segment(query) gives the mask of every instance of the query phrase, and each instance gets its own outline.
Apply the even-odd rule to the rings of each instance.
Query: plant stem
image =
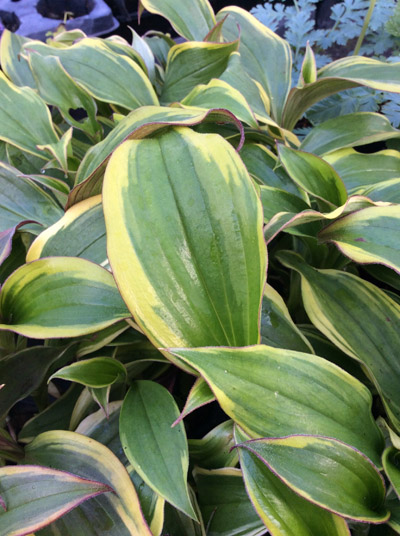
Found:
[[[370,4],[367,12],[361,32],[359,36],[354,50],[353,55],[358,55],[362,44],[365,37],[366,32],[375,6],[376,0],[370,0]]]

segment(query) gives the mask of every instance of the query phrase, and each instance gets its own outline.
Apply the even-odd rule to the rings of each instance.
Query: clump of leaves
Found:
[[[215,14],[208,2],[141,0],[141,7],[167,17],[184,42],[176,44],[165,34],[134,35],[132,44],[115,37],[102,40],[88,37],[79,31],[58,33],[45,44],[5,32],[1,38],[0,107],[0,415],[0,536],[20,535],[197,536],[213,535],[346,536],[381,526],[399,534],[400,368],[398,355],[400,314],[399,281],[399,133],[382,114],[368,112],[342,113],[318,124],[301,142],[292,130],[305,113],[324,98],[358,86],[400,93],[400,65],[356,56],[335,61],[318,70],[312,48],[306,49],[297,86],[292,87],[292,52],[289,44],[242,9],[230,6]],[[376,141],[388,147],[377,152],[357,151]]]

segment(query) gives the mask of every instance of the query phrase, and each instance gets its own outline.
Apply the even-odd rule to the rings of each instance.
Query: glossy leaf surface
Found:
[[[86,260],[69,257],[53,257],[40,260],[24,265],[13,273],[3,285],[0,297],[0,311],[2,322],[0,329],[8,329],[32,338],[77,336],[95,332],[112,324],[123,318],[129,317],[129,313],[123,303],[111,274],[104,269]]]
[[[54,378],[59,378],[70,381],[79,383],[85,386],[97,389],[111,385],[117,381],[126,379],[126,369],[120,362],[115,359],[106,357],[93,357],[93,358],[76,362],[60,369],[49,378],[49,382]]]
[[[381,435],[374,422],[370,411],[371,395],[363,385],[338,367],[321,358],[307,354],[260,345],[244,348],[169,349],[175,354],[199,371],[210,386],[223,410],[252,437],[269,436],[275,437],[298,433],[322,435],[339,439],[357,447],[379,465],[383,445]],[[295,380],[296,390],[292,389]]]
[[[190,458],[197,466],[208,469],[216,469],[224,467],[233,467],[237,465],[238,461],[237,449],[231,449],[234,445],[233,436],[233,424],[232,420],[227,420],[215,427],[201,439],[188,439]]]
[[[108,166],[104,184],[103,199],[106,223],[109,259],[122,296],[142,329],[156,345],[164,347],[174,345],[249,344],[258,342],[258,314],[265,275],[266,252],[262,234],[262,212],[260,203],[246,170],[233,148],[221,137],[212,134],[202,135],[187,129],[174,129],[157,138],[126,142],[114,154]]]
[[[169,502],[192,518],[197,519],[190,501],[187,488],[188,450],[185,431],[182,422],[171,428],[172,423],[178,418],[179,411],[173,398],[165,388],[156,383],[144,380],[134,382],[125,398],[121,409],[120,422],[120,436],[125,455],[138,473],[148,485]]]

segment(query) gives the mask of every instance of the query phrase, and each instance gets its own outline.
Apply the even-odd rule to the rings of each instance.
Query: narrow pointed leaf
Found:
[[[109,536],[152,536],[142,514],[137,494],[129,476],[121,462],[108,448],[93,439],[77,433],[64,431],[53,431],[43,433],[35,438],[25,449],[27,463],[46,465],[65,471],[74,471],[80,477],[98,480],[111,487],[115,493],[110,493],[99,496],[69,513],[66,517],[59,521],[62,530],[54,533],[67,535],[71,527],[76,528],[78,536],[98,534],[105,530],[109,531]]]
[[[393,447],[389,447],[384,451],[382,459],[383,465],[385,472],[389,479],[398,497],[400,497],[400,476],[399,461],[400,451]]]
[[[260,202],[245,168],[234,149],[220,136],[212,134],[198,134],[189,129],[173,129],[157,138],[125,142],[114,154],[108,166],[103,191],[103,200],[106,223],[109,259],[122,296],[133,314],[136,321],[153,343],[163,347],[180,344],[187,346],[214,344],[249,344],[258,342],[258,314],[265,277],[265,248],[262,235],[262,212]]]
[[[350,536],[350,532],[344,519],[322,509],[301,497],[290,488],[279,478],[254,454],[246,448],[238,448],[240,464],[247,492],[256,511],[268,529],[272,536]],[[235,441],[241,444],[250,438],[235,426]]]
[[[354,448],[336,440],[315,436],[295,435],[284,438],[269,438],[252,440],[238,445],[239,449],[246,449],[255,455],[277,476],[294,491],[302,497],[319,506],[344,517],[365,522],[381,523],[386,521],[390,514],[384,506],[385,490],[383,478],[371,461]]]
[[[126,369],[120,362],[115,359],[107,357],[93,357],[93,358],[76,362],[60,369],[50,377],[48,381],[50,381],[54,378],[59,378],[70,381],[79,383],[87,387],[96,388],[106,387],[113,384],[117,381],[126,379]]]
[[[45,467],[35,466],[10,466],[0,468],[0,491],[5,511],[0,511],[0,536],[23,536],[29,532],[39,530],[85,501],[102,493],[113,491],[109,485],[79,477],[72,474]]]
[[[179,411],[172,396],[163,386],[150,381],[142,380],[134,383],[124,400],[121,410],[120,421],[120,432],[121,442],[126,456],[135,469],[147,484],[169,502],[195,520],[196,516],[190,501],[187,488],[188,450],[185,431],[182,422],[173,427],[173,423],[179,415]]]
[[[178,44],[171,48],[169,52],[165,74],[165,78],[161,98],[162,102],[167,103],[179,101],[189,94],[198,84],[207,84],[214,78],[218,78],[223,73],[227,66],[230,55],[237,50],[239,44],[237,40],[232,40],[232,42],[224,43],[190,42],[186,42]]]
[[[53,225],[39,235],[32,244],[27,254],[27,262],[46,257],[63,256],[80,257],[91,261],[104,267],[108,267],[106,247],[106,233],[101,199],[100,195],[87,199],[73,206]],[[82,234],[82,229],[86,230]]]
[[[287,172],[294,182],[308,193],[315,197],[326,201],[333,206],[337,207],[343,205],[347,199],[347,191],[340,177],[330,165],[322,159],[310,153],[289,148],[282,145],[278,146],[279,157]]]
[[[218,14],[217,21],[228,15],[223,27],[223,34],[225,38],[231,41],[238,38],[239,34],[238,25],[240,29],[240,45],[239,49],[245,69],[251,78],[259,82],[268,95],[270,102],[272,119],[281,124],[283,108],[291,85],[291,74],[292,64],[291,53],[289,44],[258,21],[255,17],[245,10],[235,6],[231,6],[221,10]]]
[[[354,261],[360,263],[375,263],[384,264],[400,273],[400,204],[383,207],[371,207],[350,214],[334,222],[325,228],[319,235],[319,240],[333,242],[343,253]]]
[[[240,469],[225,468],[213,470],[196,469],[195,478],[199,496],[199,504],[205,523],[208,527],[207,536],[260,536],[265,534],[265,526],[259,518],[247,496],[244,486]]]
[[[400,131],[392,127],[388,119],[384,116],[380,114],[369,112],[358,112],[349,114],[325,121],[316,126],[312,130],[304,139],[300,147],[301,150],[319,155],[324,155],[333,151],[344,148],[364,145],[375,142],[387,140],[400,137]]]
[[[3,285],[0,297],[0,312],[2,323],[0,329],[8,329],[32,338],[71,337],[95,332],[129,316],[111,274],[104,269],[86,260],[70,257],[53,257],[36,261],[22,266],[11,275]]]
[[[200,373],[210,386],[223,410],[252,437],[269,436],[275,437],[298,433],[322,435],[336,438],[356,447],[366,454],[379,465],[381,452],[383,448],[382,437],[372,417],[371,410],[371,394],[362,384],[338,367],[319,357],[309,354],[260,345],[243,348],[168,349]],[[296,378],[296,389],[293,391],[293,378]]]
[[[197,409],[205,405],[214,401],[215,397],[213,393],[210,389],[207,383],[200,377],[195,381],[189,393],[184,407],[181,412],[179,418],[174,422],[174,426],[188,415]]]
[[[352,274],[334,270],[317,270],[309,266],[295,253],[281,251],[278,258],[284,265],[298,271],[302,277],[302,293],[304,306],[311,321],[324,335],[347,354],[363,363],[372,374],[376,385],[383,398],[386,408],[399,430],[400,423],[400,399],[398,387],[400,372],[398,353],[400,342],[400,306],[378,287]]]

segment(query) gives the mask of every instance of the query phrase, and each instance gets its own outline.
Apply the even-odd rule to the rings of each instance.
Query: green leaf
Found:
[[[77,362],[60,369],[50,377],[48,381],[50,381],[54,378],[59,378],[70,381],[79,383],[85,386],[93,388],[100,388],[109,386],[120,380],[126,379],[126,369],[120,362],[115,359],[107,357],[95,357]]]
[[[66,515],[61,525],[57,524],[62,529],[44,533],[47,534],[62,534],[62,536],[70,536],[72,526],[74,531],[74,536],[85,536],[93,534],[100,534],[107,530],[110,536],[130,536],[134,534],[140,536],[152,536],[150,531],[142,515],[138,498],[134,487],[129,476],[124,467],[115,455],[106,447],[93,439],[74,432],[60,431],[44,432],[38,436],[25,448],[26,456],[26,462],[49,466],[65,471],[73,471],[81,477],[98,480],[111,487],[115,493],[102,495],[83,505]]]
[[[315,56],[312,49],[308,41],[306,45],[306,50],[305,54],[301,68],[300,79],[298,87],[302,87],[307,84],[310,84],[316,81],[317,76],[317,72]]]
[[[375,201],[380,201],[400,204],[400,179],[393,179],[387,181],[381,182],[375,185],[365,189],[362,194]]]
[[[219,110],[203,111],[196,109],[186,109],[149,106],[144,106],[132,112],[118,123],[105,139],[92,147],[85,155],[77,171],[76,180],[76,187],[72,190],[69,200],[69,205],[76,203],[84,199],[101,193],[105,166],[114,150],[124,141],[128,139],[139,139],[147,137],[161,129],[165,129],[172,125],[193,126],[206,120],[225,121],[235,121],[242,130],[241,125],[228,112]]]
[[[284,112],[284,127],[291,130],[306,111],[315,103],[335,93],[360,86],[370,87],[379,91],[390,91],[400,93],[400,66],[395,63],[389,63],[366,57],[356,56],[350,56],[330,63],[318,71],[316,81],[311,80],[302,87],[292,89],[288,97]]]
[[[260,330],[262,343],[270,346],[309,353],[314,353],[311,345],[294,323],[284,302],[280,295],[269,284],[265,284],[261,313],[261,325]]]
[[[255,439],[238,445],[238,449],[246,449],[255,455],[285,484],[302,497],[319,506],[344,517],[365,522],[381,523],[386,521],[390,514],[384,506],[385,490],[383,478],[371,461],[355,449],[339,441],[323,437],[302,435],[294,435],[283,438],[273,438]]]
[[[256,511],[272,535],[283,536],[349,536],[349,530],[344,519],[320,508],[297,494],[278,478],[261,460],[248,449],[240,447],[239,452],[240,464],[247,492]],[[236,442],[244,442],[250,438],[235,426],[235,436]]]
[[[181,412],[179,418],[174,422],[174,426],[192,412],[201,407],[215,400],[215,397],[213,393],[210,389],[207,383],[199,376],[195,382],[190,390],[184,407]]]
[[[208,383],[224,412],[253,437],[268,436],[276,437],[294,434],[313,434],[336,438],[358,448],[379,465],[383,446],[382,437],[371,415],[371,394],[365,386],[338,367],[319,357],[309,354],[260,345],[241,348],[218,348],[168,349],[198,371]],[[296,389],[292,389],[295,377]]]
[[[230,468],[217,469],[210,471],[198,468],[195,472],[195,478],[199,496],[199,504],[205,523],[208,527],[207,536],[260,536],[265,534],[265,527],[255,512],[253,507],[247,496],[244,486],[240,469]]]
[[[104,269],[86,260],[70,257],[49,257],[22,266],[11,275],[3,285],[0,297],[0,315],[2,322],[0,329],[7,329],[34,338],[72,337],[95,332],[115,323],[122,318],[130,317],[122,300],[111,274]]]
[[[237,39],[231,42],[225,43],[189,42],[178,44],[171,48],[169,52],[165,74],[165,78],[161,98],[162,102],[167,103],[179,101],[189,94],[198,84],[208,84],[213,78],[217,78],[225,71],[231,53],[236,51],[238,47]]]
[[[1,501],[5,511],[0,510],[0,536],[21,536],[40,529],[71,510],[83,502],[102,493],[113,491],[109,485],[79,477],[73,474],[45,467],[31,466],[10,466],[0,468],[0,491]]]
[[[84,200],[73,206],[53,225],[40,234],[31,245],[27,255],[27,263],[44,257],[61,256],[79,257],[86,259],[107,268],[108,262],[106,248],[106,232],[101,199],[99,195]],[[86,230],[82,234],[82,229]]]
[[[181,104],[206,109],[221,108],[229,110],[232,113],[241,121],[254,128],[258,128],[258,124],[248,103],[242,94],[237,90],[224,81],[216,79],[212,79],[208,84],[198,84],[181,102]]]
[[[325,121],[314,127],[311,131],[304,139],[300,147],[301,150],[319,155],[324,155],[333,151],[344,148],[365,145],[371,143],[400,137],[400,131],[392,127],[388,119],[384,116],[380,114],[369,112],[359,112],[349,114]]]
[[[287,172],[294,182],[308,193],[327,202],[333,207],[337,207],[343,205],[347,199],[347,191],[340,177],[330,165],[322,159],[312,154],[302,151],[292,149],[283,145],[278,146],[279,157]]]
[[[0,376],[3,386],[0,390],[0,419],[4,418],[12,407],[19,401],[27,397],[42,384],[50,367],[56,362],[61,361],[61,367],[66,362],[73,357],[73,353],[77,348],[71,345],[67,347],[34,347],[22,350],[2,358],[0,361]]]
[[[398,497],[400,496],[400,474],[399,463],[400,451],[393,447],[388,447],[384,452],[382,457],[382,461],[384,469]]]
[[[56,48],[37,41],[29,42],[29,52],[36,52],[44,56],[54,56],[59,58],[63,67],[70,77],[90,95],[98,100],[122,106],[130,110],[147,105],[158,105],[158,99],[152,85],[142,69],[129,57],[112,51],[110,45],[100,40],[85,38],[66,48]]]
[[[319,240],[333,242],[341,252],[356,262],[364,264],[369,263],[379,263],[400,272],[400,204],[382,207],[371,207],[350,214],[332,223],[319,233]]]
[[[216,469],[224,467],[234,467],[238,462],[238,457],[237,450],[231,448],[234,446],[233,435],[233,421],[227,420],[215,427],[201,439],[188,439],[190,460],[198,466],[207,469]]]
[[[181,422],[172,428],[172,424],[179,415],[179,411],[173,398],[167,390],[157,383],[145,380],[134,382],[124,400],[121,411],[120,420],[120,432],[121,442],[126,456],[137,472],[150,487],[169,502],[195,520],[196,516],[190,501],[187,487],[188,455],[188,448],[184,426]]]
[[[39,97],[35,91],[28,87],[19,88],[9,81],[1,71],[0,73],[0,92],[2,96],[0,103],[0,139],[17,147],[44,160],[49,159],[45,153],[37,148],[38,145],[47,145],[51,147],[57,146],[59,139],[54,128],[49,110],[43,100]]]
[[[370,154],[360,153],[350,147],[326,154],[323,158],[334,168],[341,178],[350,194],[357,193],[362,193],[364,188],[378,185],[381,181],[383,182],[400,177],[400,155],[398,151],[390,150],[385,150]]]
[[[20,87],[27,86],[35,90],[36,85],[31,71],[28,62],[21,54],[23,50],[23,45],[30,40],[30,39],[12,32],[7,29],[4,29],[0,41],[0,61],[2,70],[11,81],[16,85]]]
[[[292,61],[290,47],[288,43],[258,21],[255,17],[245,10],[235,6],[230,6],[218,12],[217,21],[228,15],[223,27],[223,35],[230,42],[239,37],[238,25],[240,29],[240,44],[239,51],[242,58],[242,64],[251,78],[260,83],[262,87],[266,92],[270,101],[272,119],[281,124],[283,108],[291,85],[291,79]]]
[[[107,168],[103,192],[109,259],[121,293],[140,327],[156,346],[246,345],[258,342],[258,316],[265,276],[266,253],[262,233],[262,209],[252,183],[243,164],[230,144],[218,135],[196,133],[189,129],[176,128],[156,138],[126,142],[116,150]]]
[[[297,254],[290,252],[280,252],[277,257],[286,266],[298,271],[302,278],[302,293],[304,306],[311,321],[326,337],[347,354],[363,363],[372,374],[374,382],[383,398],[387,411],[399,430],[400,428],[400,399],[398,385],[400,374],[398,351],[400,344],[400,305],[387,296],[380,288],[352,274],[334,270],[317,270],[307,265]]]
[[[152,13],[164,16],[171,24],[178,34],[190,41],[202,41],[215,24],[215,16],[212,8],[208,0],[197,0],[193,2],[188,2],[185,0],[140,0],[141,6]]]

